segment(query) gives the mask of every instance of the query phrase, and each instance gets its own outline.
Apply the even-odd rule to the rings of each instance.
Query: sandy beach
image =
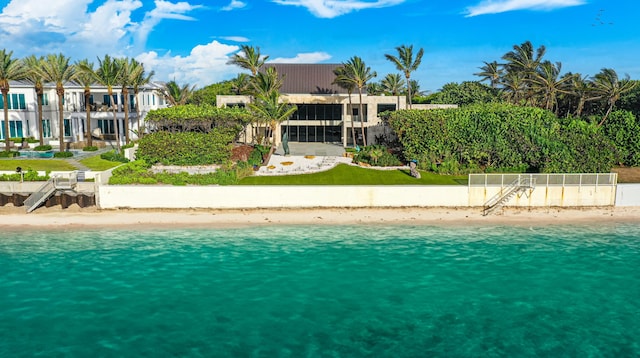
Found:
[[[116,228],[135,227],[139,229],[146,228],[207,227],[215,228],[230,227],[244,227],[260,225],[297,225],[308,224],[321,225],[378,224],[446,225],[450,226],[463,225],[523,225],[538,226],[558,224],[590,224],[640,221],[640,207],[572,208],[504,208],[483,217],[481,208],[389,208],[385,209],[373,208],[316,208],[215,210],[209,209],[165,210],[137,210],[129,209],[105,210],[72,206],[66,209],[58,207],[40,208],[27,215],[23,207],[0,207],[2,225],[5,229],[20,230],[49,229]]]

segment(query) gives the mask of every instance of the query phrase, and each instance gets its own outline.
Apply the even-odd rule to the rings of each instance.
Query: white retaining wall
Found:
[[[501,189],[496,187],[438,186],[252,186],[214,186],[100,185],[97,194],[99,208],[114,208],[250,208],[323,207],[480,207]],[[584,186],[580,187],[542,187],[525,193],[508,201],[504,206],[533,207],[544,207],[611,206],[615,204],[616,194],[615,186],[603,187]]]
[[[618,184],[617,186],[616,201],[615,206],[640,206],[640,184]]]

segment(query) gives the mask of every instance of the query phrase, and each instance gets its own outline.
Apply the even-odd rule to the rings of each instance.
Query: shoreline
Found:
[[[489,225],[538,226],[572,224],[596,224],[635,223],[640,222],[640,207],[530,208],[505,207],[483,217],[481,208],[439,207],[363,208],[276,208],[254,209],[111,209],[83,208],[73,205],[66,209],[60,207],[40,208],[29,214],[25,213],[24,207],[0,207],[0,219],[4,228],[14,231],[28,230],[123,229],[128,228],[147,229],[198,228],[236,228],[276,225],[440,225],[444,226]]]

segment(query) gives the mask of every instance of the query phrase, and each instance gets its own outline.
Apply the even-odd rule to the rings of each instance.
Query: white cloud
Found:
[[[307,64],[312,63],[316,63],[330,59],[332,57],[328,53],[322,52],[313,52],[311,53],[301,53],[292,58],[277,58],[267,61],[269,63],[292,63],[294,64],[299,63],[303,63]]]
[[[468,7],[466,17],[471,17],[480,15],[500,13],[505,12],[519,10],[552,10],[557,8],[561,8],[582,5],[587,2],[584,0],[494,0],[485,0],[477,5]]]
[[[193,20],[187,13],[201,7],[184,2],[175,3],[164,0],[155,0],[151,9],[144,14],[144,19],[140,22],[134,21],[135,12],[143,8],[142,0],[104,0],[91,12],[87,7],[96,0],[55,0],[44,3],[40,0],[11,0],[0,12],[0,43],[9,44],[16,57],[62,52],[74,59],[106,55],[127,56],[144,49],[148,35],[162,19]]]
[[[246,7],[246,3],[238,0],[231,0],[230,4],[221,8],[222,11],[229,11]]]
[[[136,57],[137,60],[143,63],[145,67],[155,71],[155,79],[163,81],[174,80],[180,84],[184,84],[188,83],[200,87],[235,77],[238,72],[237,67],[226,64],[229,59],[230,55],[239,50],[240,46],[222,44],[217,41],[211,43],[194,47],[188,56],[172,56],[170,52],[160,56],[154,51],[144,53]]]
[[[355,11],[372,8],[380,8],[393,6],[404,2],[406,0],[376,0],[372,1],[350,0],[271,0],[277,4],[303,7],[307,8],[314,16],[322,18],[332,18],[346,14]]]
[[[220,36],[219,38],[224,40],[236,42],[249,42],[250,40],[248,38],[240,36]]]

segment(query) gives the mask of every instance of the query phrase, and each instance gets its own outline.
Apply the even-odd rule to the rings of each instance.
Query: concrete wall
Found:
[[[471,188],[464,186],[201,186],[146,186],[142,185],[110,186],[106,185],[98,188],[98,205],[102,208],[116,208],[121,207],[140,208],[254,208],[317,207],[480,207],[498,192],[500,188]],[[615,187],[583,187],[541,187],[512,198],[504,206],[529,207],[542,207],[611,206],[615,204],[616,192]],[[636,200],[636,205],[640,205],[640,197]]]
[[[98,206],[105,209],[122,207],[137,208],[273,208],[298,207],[395,207],[468,206],[468,188],[464,186],[184,186],[167,186],[120,185],[116,186],[99,186]]]
[[[640,184],[618,184],[616,196],[616,206],[640,206]]]
[[[529,189],[517,196],[512,197],[504,206],[525,207],[543,207],[547,206],[562,207],[589,206],[613,206],[616,202],[616,186],[586,186],[546,186],[537,187],[533,190]],[[501,192],[501,187],[469,187],[469,206],[481,206],[493,197]],[[640,204],[640,200],[636,202]]]

